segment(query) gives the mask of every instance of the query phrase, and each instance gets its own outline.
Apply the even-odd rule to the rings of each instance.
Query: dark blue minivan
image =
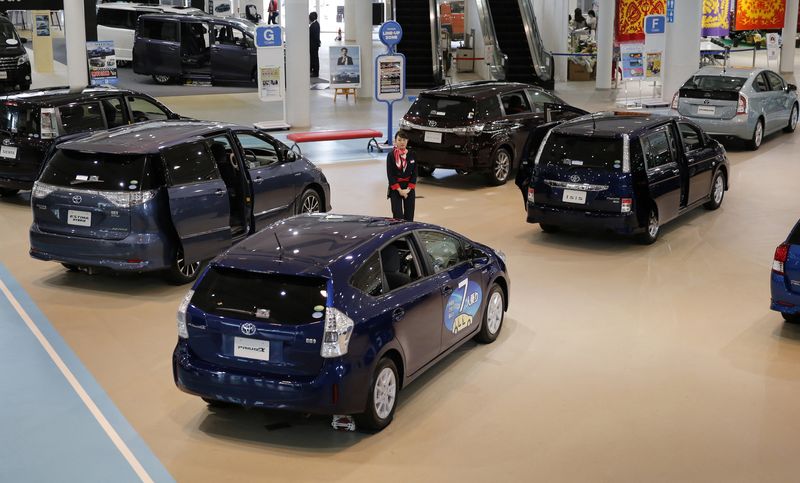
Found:
[[[787,323],[800,323],[800,222],[798,222],[784,243],[778,246],[775,252],[772,268],[771,279],[771,309],[780,312]]]
[[[272,222],[298,213],[328,211],[330,206],[330,188],[324,175],[312,164],[266,133],[248,127],[205,121],[162,121],[122,127],[81,137],[58,144],[47,160],[31,194],[33,221],[30,231],[31,257],[60,262],[71,270],[104,268],[122,271],[166,271],[170,280],[176,283],[185,283],[194,279],[201,263]]]
[[[437,226],[372,217],[315,214],[281,220],[228,250],[209,265],[179,306],[177,320],[179,340],[173,355],[174,382],[181,390],[201,397],[211,405],[229,404],[332,415],[355,415],[360,428],[378,431],[392,422],[398,391],[466,341],[493,342],[499,334],[508,302],[510,282],[503,253]]]

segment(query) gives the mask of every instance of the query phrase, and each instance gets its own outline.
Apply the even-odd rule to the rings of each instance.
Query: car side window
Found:
[[[404,237],[393,241],[380,250],[380,258],[383,275],[386,283],[387,291],[391,291],[406,285],[420,278],[420,271],[415,252],[408,239]]]
[[[270,142],[262,138],[252,134],[242,133],[236,133],[235,136],[241,147],[245,158],[245,163],[248,169],[256,169],[274,164],[276,164],[279,160],[275,146]]]
[[[531,109],[527,97],[524,92],[520,91],[507,94],[501,96],[501,101],[506,115],[514,115],[530,113]]]
[[[667,129],[660,129],[651,133],[642,138],[642,146],[645,157],[646,165],[648,169],[652,169],[658,167],[671,163],[673,161],[670,147],[671,143]]]
[[[249,42],[247,42],[247,36],[239,29],[229,25],[215,24],[214,27],[214,40],[215,44],[249,46]]]
[[[434,231],[418,231],[423,251],[427,257],[435,273],[443,271],[455,266],[468,259],[463,250],[461,242],[456,238],[445,233]]]
[[[689,152],[703,147],[703,139],[701,133],[697,129],[690,125],[685,123],[678,123],[679,128],[686,152]]]
[[[128,117],[122,101],[120,98],[115,97],[113,98],[103,99],[101,103],[106,119],[109,128],[121,126],[128,124]]]
[[[155,19],[145,19],[141,21],[140,36],[145,38],[173,42],[178,42],[178,23],[174,21],[163,21]]]
[[[139,122],[161,120],[169,120],[169,114],[159,106],[144,98],[136,96],[127,96],[128,103],[133,114],[134,122]]]
[[[756,92],[765,92],[770,90],[767,82],[764,76],[764,73],[759,73],[756,77],[753,82],[753,87]]]
[[[100,104],[96,102],[91,103],[73,104],[59,107],[58,111],[65,134],[71,134],[106,128],[101,109]]]
[[[529,89],[527,91],[529,96],[532,101],[533,113],[545,113],[545,104],[560,104],[559,100],[554,97],[553,96],[539,90]]]
[[[478,101],[475,116],[476,119],[483,120],[493,120],[502,117],[502,113],[497,96],[494,96],[489,98]]]
[[[379,255],[378,253],[375,253],[358,269],[352,277],[350,282],[353,287],[371,296],[376,297],[383,293],[383,277]]]
[[[174,186],[213,180],[220,177],[218,170],[213,160],[211,155],[204,142],[193,142],[172,148],[164,152],[164,160],[166,164],[171,184]]]
[[[775,73],[770,71],[766,71],[765,73],[769,81],[770,86],[772,91],[782,91],[785,85],[783,80],[780,76]]]

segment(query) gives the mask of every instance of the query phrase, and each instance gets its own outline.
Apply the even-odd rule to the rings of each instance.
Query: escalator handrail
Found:
[[[492,55],[490,59],[486,59],[489,63],[489,73],[491,78],[495,80],[506,80],[507,55],[502,52],[500,48],[494,26],[494,21],[492,20],[491,11],[488,0],[476,0],[477,8],[483,36],[484,46],[492,46]]]
[[[537,77],[543,81],[549,81],[551,77],[552,56],[544,47],[543,43],[531,0],[518,0],[522,20],[533,63],[534,70]]]
[[[431,37],[433,78],[436,83],[439,84],[443,83],[444,76],[443,67],[443,61],[441,53],[441,44],[440,25],[437,1],[435,0],[429,0],[429,9],[432,14],[431,23]]]

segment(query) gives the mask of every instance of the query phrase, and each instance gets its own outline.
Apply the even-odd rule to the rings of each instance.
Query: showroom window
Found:
[[[165,152],[164,157],[172,186],[213,180],[219,178],[219,174],[215,164],[208,150],[203,142],[196,142],[175,147]]]
[[[173,21],[164,21],[152,19],[145,19],[141,21],[140,34],[141,37],[165,41],[174,42],[178,42],[178,35],[177,22]]]
[[[127,99],[133,114],[134,122],[138,122],[158,120],[166,120],[170,118],[167,113],[155,104],[141,97],[128,96]]]
[[[249,134],[237,133],[236,137],[244,153],[245,161],[248,169],[256,169],[274,164],[278,162],[278,157],[274,146],[269,142],[259,137]]]
[[[436,274],[457,265],[462,262],[467,261],[467,257],[463,256],[460,241],[454,237],[441,232],[431,231],[419,231],[419,237],[423,245],[423,249]]]
[[[355,288],[371,296],[380,296],[383,292],[383,278],[381,269],[380,260],[376,252],[358,269],[351,279],[351,285]]]
[[[62,125],[64,130],[64,134],[73,134],[98,129],[104,129],[106,128],[101,109],[99,103],[76,104],[59,107],[58,109]]]

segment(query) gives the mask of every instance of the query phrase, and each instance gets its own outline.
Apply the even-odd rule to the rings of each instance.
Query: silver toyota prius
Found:
[[[673,97],[672,109],[701,126],[709,135],[743,139],[753,151],[759,148],[765,136],[782,129],[786,132],[793,132],[797,126],[799,106],[796,86],[787,82],[779,75],[771,70],[761,69],[724,69],[717,67],[704,67],[691,76]]]

